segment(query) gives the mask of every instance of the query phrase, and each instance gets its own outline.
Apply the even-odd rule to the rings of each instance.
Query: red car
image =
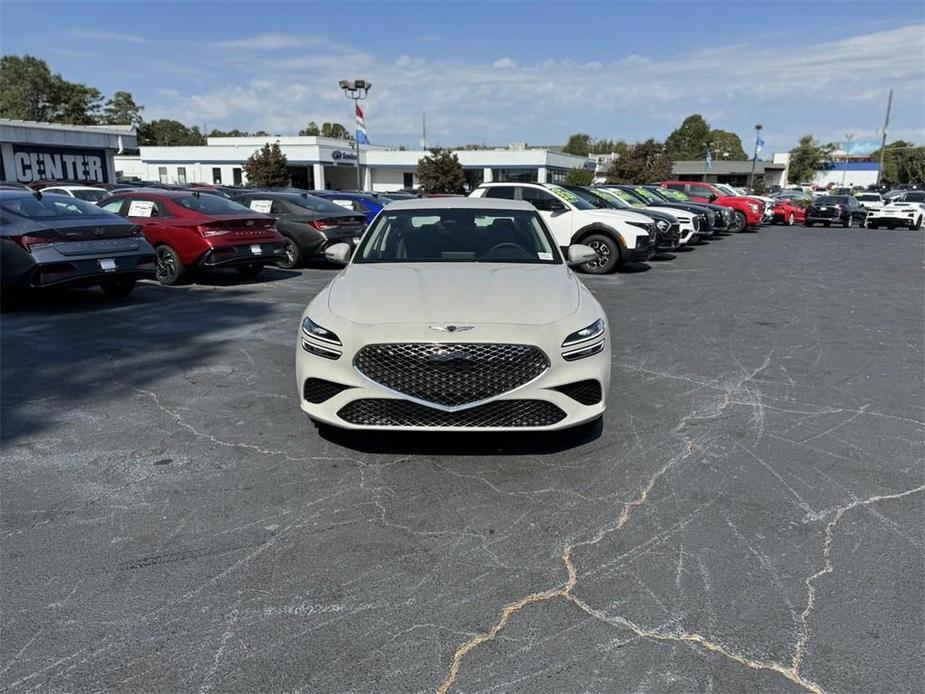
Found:
[[[772,210],[772,224],[783,224],[791,226],[798,222],[801,223],[805,221],[805,208],[786,198],[777,198]]]
[[[708,183],[697,181],[661,181],[660,186],[685,193],[695,202],[706,202],[728,207],[734,210],[736,219],[729,231],[744,231],[749,228],[756,229],[763,222],[765,211],[764,203],[759,199],[746,196],[731,196],[716,188]]]
[[[219,196],[191,191],[137,191],[117,192],[99,202],[99,206],[129,219],[142,227],[143,235],[155,249],[155,278],[163,284],[177,284],[190,270],[234,267],[242,277],[256,277],[265,265],[286,259],[285,240],[275,228],[275,221],[270,217]]]

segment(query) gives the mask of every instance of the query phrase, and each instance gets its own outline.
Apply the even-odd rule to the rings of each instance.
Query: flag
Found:
[[[712,169],[713,164],[712,160],[712,156],[710,151],[707,147],[706,154],[706,169]]]
[[[358,144],[369,144],[369,140],[367,135],[364,114],[358,104],[355,105],[356,125],[356,140]]]
[[[765,143],[764,140],[760,136],[760,134],[757,134],[756,137],[754,160],[757,161],[758,155],[761,151]]]

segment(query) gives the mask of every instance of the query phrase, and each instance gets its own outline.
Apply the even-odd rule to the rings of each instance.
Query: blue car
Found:
[[[311,191],[312,196],[321,197],[349,210],[365,214],[367,226],[373,219],[388,201],[372,193],[364,193],[324,190],[326,191]]]

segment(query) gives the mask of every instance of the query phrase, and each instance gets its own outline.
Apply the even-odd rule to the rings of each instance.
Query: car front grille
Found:
[[[582,381],[576,382],[555,388],[555,390],[562,393],[584,405],[593,405],[599,403],[602,398],[602,392],[601,385],[596,379]]]
[[[360,350],[354,359],[354,366],[362,374],[374,382],[399,393],[427,402],[449,407],[454,407],[482,401],[511,391],[537,378],[549,368],[549,360],[539,348],[531,345],[483,343],[393,343],[367,345]]]
[[[348,423],[367,426],[410,427],[459,427],[476,428],[499,427],[540,427],[553,425],[566,417],[565,413],[553,403],[541,400],[500,400],[455,412],[446,412],[408,401],[393,399],[358,399],[349,403],[339,410],[338,416]]]

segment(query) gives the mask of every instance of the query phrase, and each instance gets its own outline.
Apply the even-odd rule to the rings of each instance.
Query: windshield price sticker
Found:
[[[154,201],[136,200],[130,202],[130,206],[128,212],[128,217],[143,217],[147,218],[152,217],[154,206]]]
[[[273,201],[271,200],[252,200],[250,204],[250,208],[258,213],[269,214],[271,210]]]
[[[553,256],[552,253],[544,252],[539,252],[538,251],[537,256],[539,260],[549,261],[553,260]]]
[[[333,200],[333,202],[339,206],[352,210],[353,208],[352,202],[348,200]]]
[[[557,186],[551,186],[550,189],[553,193],[562,199],[570,203],[574,203],[578,200],[578,196],[573,193],[572,192]]]

